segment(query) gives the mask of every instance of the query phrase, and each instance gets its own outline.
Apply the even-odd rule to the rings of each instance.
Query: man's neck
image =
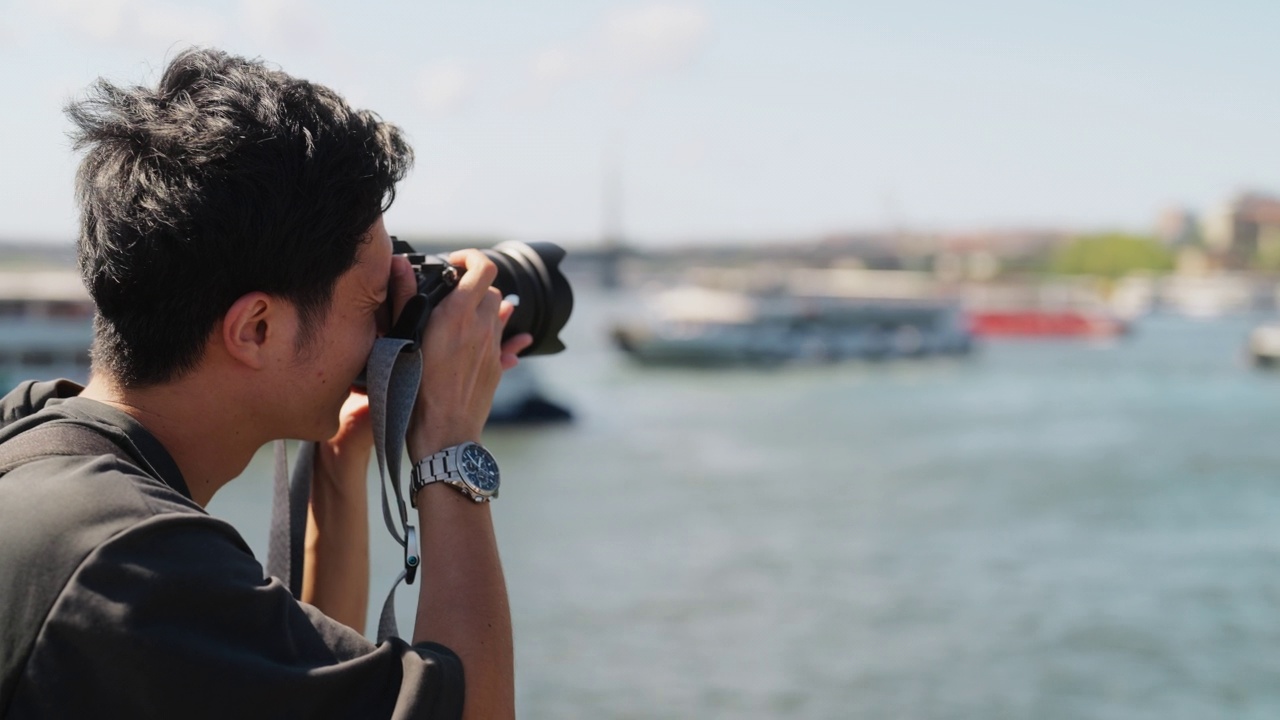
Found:
[[[135,419],[157,438],[171,455],[182,473],[193,500],[205,507],[219,489],[242,472],[254,454],[269,439],[251,431],[253,424],[239,413],[242,406],[218,384],[191,381],[190,377],[159,385],[142,388],[125,388],[112,380],[95,373],[80,396],[118,408]]]

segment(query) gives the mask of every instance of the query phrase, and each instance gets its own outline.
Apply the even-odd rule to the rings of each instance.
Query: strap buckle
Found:
[[[407,585],[411,585],[415,580],[418,569],[421,563],[419,552],[418,536],[415,527],[411,525],[406,525],[406,540],[404,550],[404,561],[406,578],[405,581]]]

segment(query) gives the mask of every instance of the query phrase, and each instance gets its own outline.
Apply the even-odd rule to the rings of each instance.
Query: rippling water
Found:
[[[797,368],[773,372],[644,370],[632,366],[605,344],[604,326],[625,301],[582,292],[563,356],[532,360],[554,395],[572,405],[579,418],[570,426],[493,430],[486,439],[504,467],[503,494],[495,509],[515,617],[521,718],[1270,718],[1280,716],[1280,573],[1280,443],[1280,377],[1252,370],[1241,353],[1253,317],[1202,323],[1170,318],[1146,319],[1131,338],[1108,344],[993,341],[967,360]],[[264,558],[270,462],[261,454],[244,480],[224,489],[210,510],[233,520]],[[382,593],[398,562],[398,551],[376,526],[374,594]],[[401,625],[409,623],[414,592],[400,591]]]

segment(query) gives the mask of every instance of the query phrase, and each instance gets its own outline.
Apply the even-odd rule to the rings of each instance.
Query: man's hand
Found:
[[[305,546],[302,598],[335,619],[363,633],[367,610],[369,587],[369,536],[367,486],[368,468],[373,449],[373,437],[367,397],[363,392],[353,390],[340,411],[339,431],[332,437],[317,446]]]
[[[344,403],[340,411],[339,426],[337,433],[323,444],[319,460],[324,460],[344,462],[353,461],[366,467],[372,452],[373,436],[368,397],[364,391],[353,388],[348,398]],[[363,475],[360,486],[364,485]]]
[[[463,441],[478,441],[490,411],[494,395],[503,371],[517,365],[517,354],[532,343],[532,337],[525,332],[502,343],[503,330],[514,309],[491,284],[498,273],[496,266],[478,249],[452,253],[448,261],[465,269],[459,283],[432,312],[423,339],[423,375],[410,424],[407,442],[411,459],[416,460]],[[395,257],[392,265],[394,305],[396,316],[417,289],[412,269],[405,258]]]

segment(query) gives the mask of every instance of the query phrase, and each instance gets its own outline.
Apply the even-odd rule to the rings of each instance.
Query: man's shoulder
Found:
[[[5,535],[40,535],[70,527],[92,527],[104,524],[120,526],[154,514],[166,512],[204,512],[162,478],[139,453],[125,429],[86,412],[72,410],[81,387],[67,381],[23,382],[0,401],[0,518],[0,557],[4,557]],[[28,446],[18,451],[13,444]]]
[[[78,395],[83,388],[70,380],[60,380],[44,381],[28,380],[17,385],[0,399],[0,428],[27,417],[58,401]]]
[[[29,569],[40,588],[28,586],[27,591],[56,594],[86,556],[111,539],[158,516],[185,516],[196,522],[219,524],[191,501],[116,455],[80,456],[51,456],[32,460],[0,476],[0,567]],[[0,596],[15,586],[8,582],[0,584]]]
[[[12,691],[27,656],[57,599],[63,595],[68,582],[95,552],[164,518],[188,521],[187,526],[222,534],[221,524],[176,491],[115,454],[94,455],[60,455],[35,458],[0,476],[0,567],[6,568],[4,581],[0,583],[0,627],[7,627],[0,650],[0,701]]]
[[[65,531],[74,527],[112,526],[125,527],[155,515],[169,512],[205,514],[199,506],[125,458],[115,454],[51,455],[30,460],[0,476],[0,517],[6,518],[0,525],[0,557],[4,554],[3,536],[15,533],[37,535]]]

